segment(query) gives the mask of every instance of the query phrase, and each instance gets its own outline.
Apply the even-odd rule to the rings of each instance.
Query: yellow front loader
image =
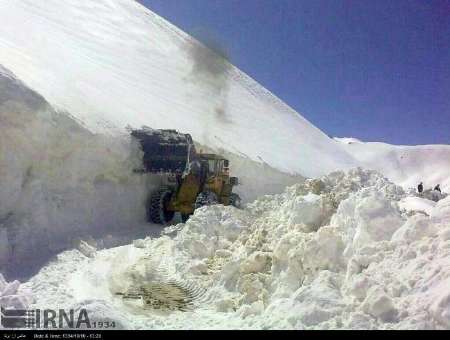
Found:
[[[182,220],[186,221],[198,207],[217,204],[232,205],[238,208],[241,206],[241,199],[233,190],[234,186],[238,185],[238,178],[230,176],[229,161],[220,155],[197,153],[191,136],[187,134],[181,134],[173,130],[154,130],[146,128],[141,130],[133,130],[132,135],[139,140],[144,154],[143,162],[144,168],[142,172],[162,174],[167,176],[167,182],[149,195],[147,210],[149,221],[153,223],[162,224],[169,223],[174,217],[177,212],[181,214]]]

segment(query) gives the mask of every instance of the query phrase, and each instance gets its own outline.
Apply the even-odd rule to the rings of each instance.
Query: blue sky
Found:
[[[144,5],[201,41],[212,41],[228,54],[230,61],[286,102],[323,131],[332,136],[352,136],[368,141],[381,141],[397,144],[450,144],[450,0],[140,0]]]

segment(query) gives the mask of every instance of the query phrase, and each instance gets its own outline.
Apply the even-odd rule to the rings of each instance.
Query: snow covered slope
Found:
[[[348,168],[356,164],[350,155],[319,130],[286,105],[224,59],[199,44],[186,34],[134,1],[128,0],[98,0],[94,1],[62,0],[36,1],[32,0],[0,1],[0,63],[12,71],[22,80],[45,97],[54,107],[66,109],[93,131],[112,133],[122,130],[128,125],[136,127],[146,125],[156,128],[173,128],[192,134],[195,140],[202,144],[245,155],[253,160],[262,161],[282,171],[310,176],[322,175],[336,169]]]
[[[198,143],[257,161],[282,171],[310,177],[321,176],[333,170],[361,166],[378,170],[399,184],[411,186],[421,179],[428,185],[440,182],[445,189],[449,189],[450,146],[396,147],[383,144],[361,144],[355,140],[350,144],[336,143],[290,108],[220,56],[207,49],[183,32],[133,0],[98,0],[94,1],[62,0],[35,1],[31,0],[0,0],[0,62],[48,100],[55,107],[65,109],[92,131],[113,134],[122,131],[128,125],[135,127],[146,125],[156,128],[174,128],[191,134]]]
[[[404,187],[416,187],[418,183],[423,182],[426,189],[432,189],[437,184],[441,184],[441,188],[446,191],[450,191],[450,145],[444,145],[404,146],[396,146],[383,143],[365,143],[355,139],[349,138],[334,138],[338,141],[344,144],[349,153],[365,168],[373,169],[381,172],[387,177],[398,184]]]

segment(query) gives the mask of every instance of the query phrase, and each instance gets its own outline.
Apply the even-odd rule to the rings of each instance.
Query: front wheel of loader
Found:
[[[150,222],[157,224],[164,224],[168,223],[172,220],[174,216],[174,212],[167,209],[169,203],[171,199],[173,193],[170,189],[164,188],[157,191],[152,194],[149,200],[148,209],[148,217]]]

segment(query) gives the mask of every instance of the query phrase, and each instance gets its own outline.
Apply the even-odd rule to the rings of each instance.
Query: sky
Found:
[[[355,137],[365,141],[377,141],[406,145],[429,144],[450,144],[450,0],[215,0],[139,0],[143,5],[201,41],[218,47],[225,52],[232,63],[268,89],[328,135],[340,137]]]

